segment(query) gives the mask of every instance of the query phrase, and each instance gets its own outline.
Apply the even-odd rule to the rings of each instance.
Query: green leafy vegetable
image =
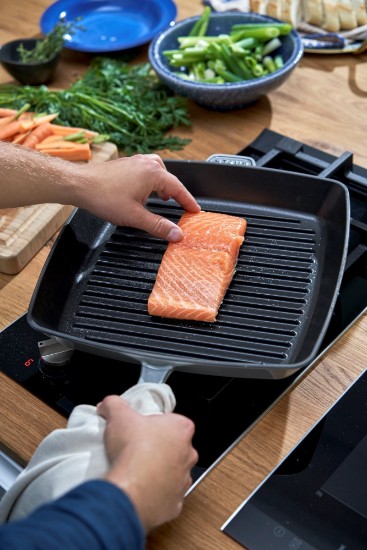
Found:
[[[27,49],[22,42],[18,47],[17,51],[19,54],[19,58],[21,62],[27,64],[43,62],[48,60],[57,54],[60,53],[64,46],[65,35],[72,35],[75,31],[76,28],[83,28],[76,26],[76,22],[82,18],[77,18],[76,20],[68,24],[61,19],[44,38],[37,40],[36,45],[33,49]]]
[[[89,129],[106,136],[128,155],[139,153],[148,153],[161,149],[180,150],[191,140],[165,134],[170,130],[181,125],[190,126],[186,99],[175,95],[159,81],[149,63],[131,65],[116,58],[96,57],[82,78],[78,80],[66,90],[54,91],[45,86],[18,86],[9,84],[0,86],[0,106],[20,109],[24,103],[30,103],[30,109],[35,112],[60,113],[54,123],[62,125]]]

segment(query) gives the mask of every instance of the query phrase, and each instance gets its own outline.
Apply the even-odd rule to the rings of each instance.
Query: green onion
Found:
[[[278,29],[280,35],[286,35],[290,33],[292,29],[292,25],[288,23],[280,23],[272,22],[270,23],[254,23],[234,24],[232,27],[232,32],[237,33],[244,30],[255,30],[262,29],[267,26],[272,27]]]
[[[263,59],[263,63],[266,68],[269,72],[273,72],[277,69],[273,59],[269,56],[265,56]]]
[[[281,45],[281,40],[277,37],[264,44],[263,47],[262,56],[266,56],[268,55],[279,48]]]
[[[280,55],[276,55],[274,58],[274,62],[276,66],[277,70],[278,69],[284,66],[284,64],[283,57]]]
[[[196,21],[191,30],[189,33],[189,36],[202,36],[206,34],[207,29],[210,16],[211,12],[211,10],[209,6],[205,6],[207,7],[204,7],[203,12],[200,18]]]

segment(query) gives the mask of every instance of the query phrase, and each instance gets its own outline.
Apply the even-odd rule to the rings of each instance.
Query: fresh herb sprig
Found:
[[[66,35],[72,36],[77,28],[83,29],[76,23],[82,19],[80,17],[71,22],[68,23],[61,19],[46,36],[37,40],[35,47],[32,49],[27,49],[22,42],[18,47],[17,51],[19,55],[19,59],[21,62],[26,64],[43,62],[48,60],[57,54],[60,53],[64,46]]]
[[[53,91],[46,87],[6,85],[0,86],[0,106],[20,109],[24,103],[29,103],[33,112],[60,113],[54,122],[61,125],[86,128],[101,134],[110,136],[110,141],[114,142],[118,148],[128,154],[153,152],[162,149],[181,150],[190,140],[166,134],[172,129],[182,125],[190,127],[191,123],[188,115],[187,100],[183,97],[174,95],[166,86],[161,84],[149,63],[131,65],[116,58],[96,57],[92,61],[84,76],[65,90]]]

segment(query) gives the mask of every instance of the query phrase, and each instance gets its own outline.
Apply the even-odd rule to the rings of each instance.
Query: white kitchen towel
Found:
[[[97,414],[96,407],[89,405],[79,405],[73,409],[68,421],[66,428],[53,431],[43,440],[35,452],[26,468],[20,474],[0,502],[0,523],[23,518],[39,506],[49,501],[57,498],[84,481],[103,477],[107,471],[109,466],[104,446],[103,439],[105,420]],[[125,399],[133,409],[142,414],[158,414],[171,412],[175,409],[176,402],[173,392],[167,384],[145,383],[139,383],[125,392],[121,397]]]

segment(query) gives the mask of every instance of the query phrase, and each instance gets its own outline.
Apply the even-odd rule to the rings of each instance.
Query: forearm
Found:
[[[0,526],[0,548],[33,550],[41,548],[52,550],[108,550],[114,548],[121,550],[141,550],[144,546],[145,534],[130,500],[116,487],[109,483],[101,481],[91,481],[81,485],[55,501],[41,507],[24,519]]]
[[[27,148],[0,141],[0,208],[8,208],[38,204],[48,203],[71,204],[75,206],[73,199],[77,194],[76,190],[77,184],[83,177],[83,170],[82,166],[51,157]]]

